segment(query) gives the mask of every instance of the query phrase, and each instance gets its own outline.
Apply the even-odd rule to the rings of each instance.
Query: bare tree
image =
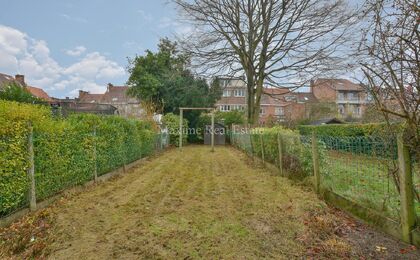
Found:
[[[247,100],[248,107],[247,112],[248,121],[252,124],[258,121],[261,97],[263,93],[263,86],[284,87],[294,88],[304,85],[313,77],[321,73],[338,69],[345,59],[343,58],[349,42],[350,25],[356,23],[354,8],[346,4],[344,0],[173,0],[180,9],[183,16],[193,26],[193,34],[188,36],[183,42],[185,49],[195,60],[195,65],[202,69],[199,73],[228,76],[245,76],[248,91]]]
[[[388,123],[393,117],[405,121],[405,138],[418,156],[420,147],[420,72],[419,68],[420,62],[420,34],[419,30],[420,18],[420,11],[417,0],[368,0],[366,3],[371,19],[370,25],[367,29],[361,45],[362,58],[360,62],[365,79],[367,89],[372,96],[377,109],[382,112]]]

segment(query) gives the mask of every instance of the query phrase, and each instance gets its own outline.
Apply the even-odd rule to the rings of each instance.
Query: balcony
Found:
[[[336,103],[341,104],[362,104],[367,103],[366,99],[356,98],[339,98],[341,97],[337,98]]]

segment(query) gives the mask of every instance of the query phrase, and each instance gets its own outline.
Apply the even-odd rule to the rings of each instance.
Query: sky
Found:
[[[96,93],[103,93],[106,89],[107,82],[116,85],[124,85],[128,78],[127,65],[127,57],[133,57],[137,54],[142,55],[146,49],[156,50],[159,39],[163,37],[172,37],[176,34],[181,34],[191,29],[187,26],[177,21],[177,15],[175,7],[166,0],[59,0],[0,0],[0,5],[2,9],[0,13],[0,73],[12,75],[23,74],[28,85],[39,87],[43,89],[51,96],[63,98],[77,96],[80,89]]]

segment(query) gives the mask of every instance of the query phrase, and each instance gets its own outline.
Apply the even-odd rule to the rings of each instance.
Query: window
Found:
[[[349,93],[348,94],[348,99],[351,100],[358,100],[358,94],[356,93],[351,92]]]
[[[220,111],[230,111],[230,105],[221,105],[220,107]]]
[[[338,92],[338,100],[344,100],[344,96],[345,96],[343,92]]]
[[[282,107],[276,107],[275,110],[275,115],[278,116],[283,116],[284,114],[284,108]]]
[[[228,86],[229,84],[229,80],[225,79],[226,80],[221,80],[221,84],[220,82],[222,88],[224,88]]]
[[[231,96],[230,90],[224,90],[223,93],[223,97],[227,97]]]
[[[263,115],[265,114],[265,108],[261,107],[260,110],[260,114]]]
[[[244,106],[242,105],[232,105],[231,108],[232,106],[232,110],[236,110],[243,111],[244,110]]]
[[[112,98],[112,102],[113,100],[114,102],[118,100],[118,98]]]
[[[245,92],[244,89],[235,89],[234,92],[234,96],[237,97],[243,97],[245,96]]]

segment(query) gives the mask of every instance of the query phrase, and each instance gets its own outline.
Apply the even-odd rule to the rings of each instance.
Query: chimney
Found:
[[[81,90],[79,90],[79,99],[85,95],[89,93],[89,92]]]
[[[310,81],[310,93],[314,94],[313,93],[314,83],[314,81],[312,78]]]
[[[109,83],[108,82],[107,88],[107,92],[111,91],[110,90],[113,86],[113,84]]]
[[[15,76],[15,80],[20,84],[23,86],[26,86],[24,78],[24,75],[16,74]]]

